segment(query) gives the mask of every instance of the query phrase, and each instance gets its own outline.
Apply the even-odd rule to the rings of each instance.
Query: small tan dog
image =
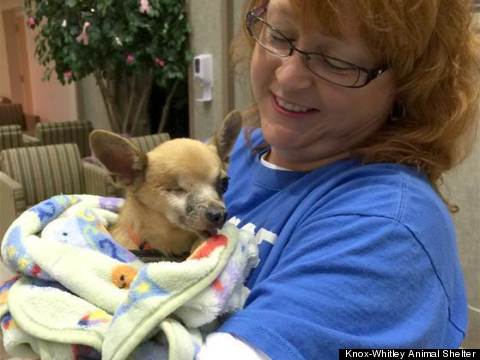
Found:
[[[230,151],[240,130],[242,121],[240,113],[235,111],[228,115],[210,142],[206,144],[196,140],[183,138],[166,141],[147,153],[143,153],[127,139],[116,134],[102,130],[94,130],[90,136],[90,145],[94,154],[109,171],[116,176],[125,190],[126,199],[111,233],[114,239],[124,246],[132,250],[155,249],[168,256],[185,257],[199,240],[206,239],[225,223],[226,211],[222,196],[228,183],[226,168]]]

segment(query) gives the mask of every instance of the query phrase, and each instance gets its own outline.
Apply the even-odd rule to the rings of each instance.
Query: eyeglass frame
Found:
[[[245,26],[248,33],[253,40],[264,49],[273,55],[284,58],[292,56],[294,51],[295,51],[302,55],[306,67],[316,76],[332,84],[347,88],[361,88],[367,85],[388,70],[389,66],[385,64],[372,69],[368,69],[344,60],[317,52],[309,52],[298,49],[293,43],[293,41],[286,36],[274,26],[270,24],[260,17],[262,15],[267,11],[268,1],[262,5],[252,9],[247,13],[245,21]],[[344,85],[340,84],[321,76],[311,69],[308,63],[309,55],[318,55],[324,58],[330,59],[341,62],[367,74],[367,77],[362,85]],[[261,22],[265,25],[279,34],[289,44],[289,51],[288,55],[281,55],[272,51],[264,46],[253,34],[251,27],[255,20]]]

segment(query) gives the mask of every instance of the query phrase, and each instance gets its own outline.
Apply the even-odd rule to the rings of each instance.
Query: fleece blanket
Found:
[[[117,219],[123,199],[87,195],[60,195],[45,201],[29,209],[14,221],[4,236],[1,246],[2,261],[18,276],[0,285],[0,322],[5,350],[15,356],[65,360],[85,358],[111,360],[134,359],[193,359],[201,345],[207,330],[216,319],[242,307],[249,291],[243,284],[248,274],[258,261],[257,246],[251,233],[227,223],[218,233],[203,244],[186,260],[181,262],[164,261],[145,263],[113,240],[108,229]]]

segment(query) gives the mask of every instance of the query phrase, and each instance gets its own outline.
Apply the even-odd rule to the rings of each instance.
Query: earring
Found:
[[[406,116],[406,109],[404,105],[398,102],[395,102],[392,107],[391,113],[390,116],[390,121],[392,122],[396,122],[401,120],[405,118]]]

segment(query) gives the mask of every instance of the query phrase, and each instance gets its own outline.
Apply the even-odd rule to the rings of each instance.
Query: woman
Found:
[[[437,190],[442,174],[458,163],[466,154],[472,142],[478,105],[479,71],[476,51],[477,41],[470,27],[470,0],[337,0],[253,0],[248,2],[245,36],[251,47],[250,74],[255,103],[253,127],[245,128],[232,153],[230,170],[231,184],[226,196],[231,221],[255,233],[259,242],[260,262],[250,275],[247,285],[251,291],[243,310],[228,318],[215,334],[211,334],[197,358],[204,359],[237,357],[247,359],[336,359],[340,348],[455,348],[461,344],[466,330],[467,310],[463,277],[457,253],[454,228],[447,205]]]

